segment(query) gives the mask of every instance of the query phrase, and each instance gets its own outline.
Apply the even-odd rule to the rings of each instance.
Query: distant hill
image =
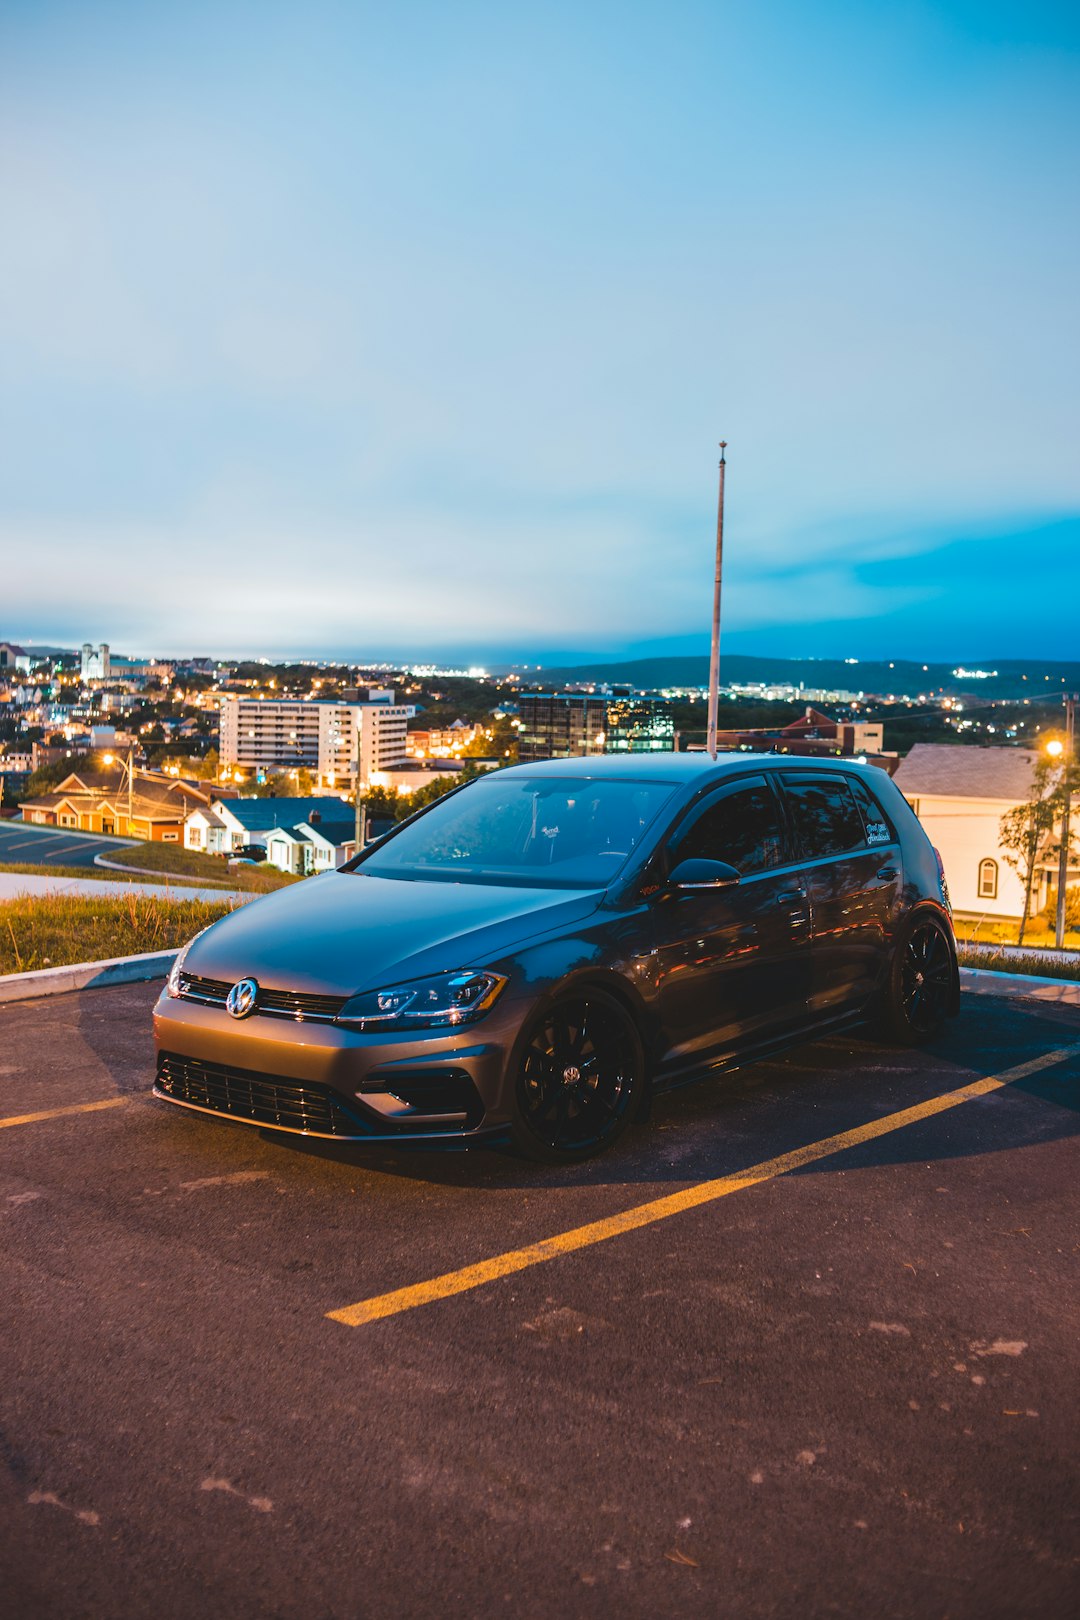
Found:
[[[1054,702],[1065,691],[1080,692],[1080,663],[1008,660],[991,660],[951,664],[897,660],[848,662],[841,660],[768,658],[749,655],[721,655],[721,684],[791,684],[809,688],[842,689],[877,695],[962,694],[978,693],[987,699],[1024,699]],[[627,684],[644,690],[708,685],[709,659],[705,655],[657,657],[593,663],[523,673],[523,684],[555,688],[574,683]],[[988,679],[971,675],[974,670],[994,672]]]

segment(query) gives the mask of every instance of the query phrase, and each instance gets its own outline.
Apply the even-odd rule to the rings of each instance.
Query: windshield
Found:
[[[366,875],[579,888],[607,887],[616,877],[675,788],[672,783],[609,779],[532,777],[500,772],[476,781],[465,790],[441,802],[366,856],[357,870]]]

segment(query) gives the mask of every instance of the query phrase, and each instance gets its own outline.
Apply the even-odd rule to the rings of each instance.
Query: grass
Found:
[[[954,925],[958,939],[985,944],[1015,946],[1018,924],[1014,921],[994,921],[983,918],[978,920],[957,920]],[[1054,923],[1040,914],[1030,920],[1025,931],[1024,948],[1053,948],[1055,939]],[[1080,931],[1070,927],[1065,934],[1064,944],[1066,949],[1080,950]]]
[[[117,865],[171,877],[183,877],[253,893],[265,893],[302,880],[266,863],[256,866],[228,866],[224,858],[186,849],[178,845],[150,841],[109,852],[107,859]]]
[[[960,966],[995,972],[1011,973],[1080,982],[1080,952],[1074,961],[1063,962],[1054,956],[1043,955],[1037,951],[1018,957],[1010,953],[1007,948],[999,954],[965,949],[965,942],[961,940],[957,942]]]
[[[0,902],[0,973],[5,974],[177,948],[232,909],[229,901],[170,901],[141,895],[134,891],[119,898],[63,895],[27,897]]]

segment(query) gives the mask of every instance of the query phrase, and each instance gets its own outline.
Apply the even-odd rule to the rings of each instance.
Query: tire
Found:
[[[559,997],[529,1021],[515,1056],[513,1108],[511,1131],[515,1146],[529,1159],[550,1164],[581,1162],[610,1148],[638,1111],[645,1088],[645,1060],[641,1039],[633,1020],[617,1000],[598,988]]]
[[[904,926],[896,944],[881,1002],[877,1022],[882,1036],[893,1044],[911,1046],[932,1040],[940,1031],[953,1010],[955,975],[954,950],[948,931],[932,913],[918,913]]]

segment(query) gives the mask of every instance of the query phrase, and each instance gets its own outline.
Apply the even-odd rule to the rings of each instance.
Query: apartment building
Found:
[[[315,700],[254,699],[229,693],[222,696],[219,729],[219,750],[222,766],[277,771],[302,768],[314,773],[321,785],[346,786],[358,773],[361,786],[366,786],[374,772],[390,768],[406,759],[407,722],[415,713],[414,707],[395,703],[393,690],[372,688],[365,701],[349,703]]]

